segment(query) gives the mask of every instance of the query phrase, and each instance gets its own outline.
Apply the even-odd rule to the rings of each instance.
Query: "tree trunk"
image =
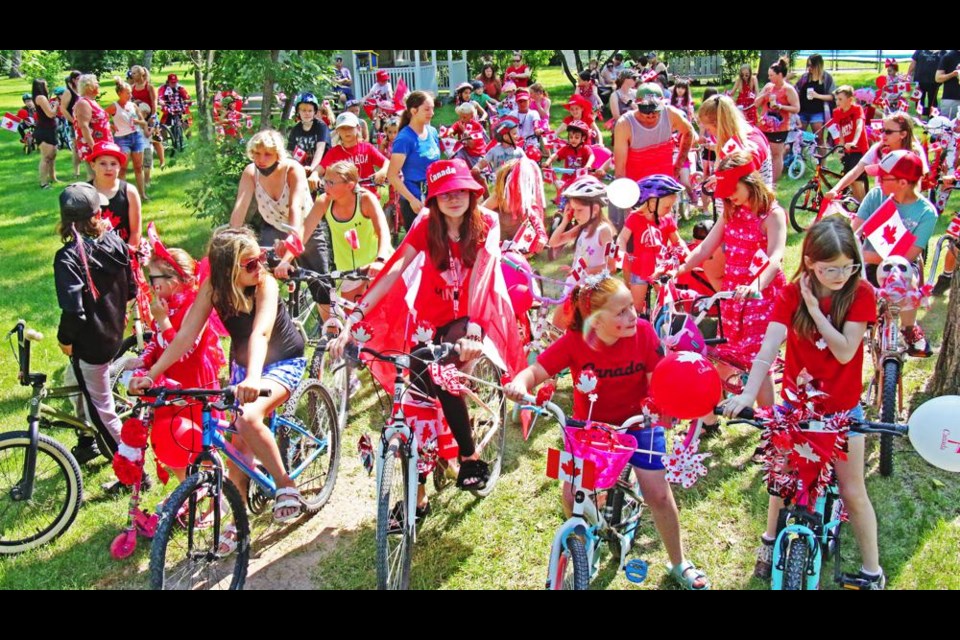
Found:
[[[940,353],[929,388],[930,393],[935,396],[950,395],[960,395],[960,348],[960,277],[954,276],[950,294],[950,302],[946,316],[946,323]]]
[[[208,89],[209,77],[215,58],[215,50],[186,50],[193,66],[196,88],[196,98],[198,119],[200,124],[200,132],[202,139],[206,142],[212,138],[212,128]]]
[[[760,54],[760,65],[757,74],[758,82],[761,88],[768,82],[768,71],[769,67],[776,63],[779,57],[783,52],[780,50],[761,50]]]
[[[22,50],[12,50],[11,55],[11,63],[9,73],[9,78],[17,78],[24,77],[20,69],[22,62]]]
[[[147,70],[151,70],[154,53],[154,50],[144,50],[143,61],[143,65]]]
[[[560,56],[564,73],[571,83],[572,85],[576,86],[577,82],[576,78],[571,71],[565,55],[561,52]],[[579,50],[573,50],[573,53],[578,65],[579,65]]]
[[[263,100],[261,108],[261,116],[260,131],[272,128],[272,121],[271,117],[274,98],[275,70],[279,60],[280,50],[269,50],[270,62],[267,67],[264,79],[263,92]]]

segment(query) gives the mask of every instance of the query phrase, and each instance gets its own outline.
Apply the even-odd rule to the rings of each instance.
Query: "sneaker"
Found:
[[[918,358],[927,358],[933,355],[933,351],[922,329],[918,324],[911,327],[903,327],[902,333],[908,347],[907,351],[910,356]]]
[[[702,441],[708,441],[721,435],[721,428],[719,422],[711,425],[705,424],[702,427],[700,436]]]
[[[71,449],[71,453],[80,465],[84,465],[91,461],[96,459],[102,455],[94,439],[87,437],[82,437],[78,439],[78,444]]]
[[[757,558],[754,569],[754,577],[761,580],[768,581],[771,579],[775,541],[768,541],[765,537],[761,537],[761,546],[757,552]]]
[[[132,487],[125,485],[118,480],[111,482],[105,483],[100,487],[107,496],[116,496],[132,492]],[[151,477],[145,473],[142,480],[140,492],[141,494],[149,492],[153,486]]]
[[[886,581],[885,575],[882,569],[879,575],[873,575],[866,573],[861,569],[859,576],[865,586],[863,590],[884,590]]]
[[[935,297],[940,297],[944,295],[949,291],[952,284],[953,274],[941,274],[938,279],[933,289],[932,294]]]

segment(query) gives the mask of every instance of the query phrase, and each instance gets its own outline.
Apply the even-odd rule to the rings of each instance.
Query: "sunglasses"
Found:
[[[174,276],[166,275],[156,275],[152,274],[148,276],[148,278],[151,286],[157,286],[157,281],[174,279]]]
[[[909,264],[903,264],[896,262],[898,263],[889,263],[881,265],[880,272],[884,274],[890,274],[894,269],[898,270],[902,274],[907,274],[911,268]]]
[[[894,135],[892,134],[903,132],[903,130],[896,130],[886,129],[887,128],[883,129],[883,133],[886,135]]]
[[[829,279],[848,278],[862,267],[860,264],[852,264],[844,267],[825,267],[827,268],[816,267],[817,272],[821,277],[825,277]]]
[[[256,257],[240,262],[240,267],[247,273],[252,274],[256,273],[260,270],[261,266],[265,264],[267,259],[267,254],[265,250],[261,250],[261,253]]]

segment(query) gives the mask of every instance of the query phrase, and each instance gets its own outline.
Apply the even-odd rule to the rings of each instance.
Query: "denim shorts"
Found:
[[[141,131],[135,131],[134,132],[124,136],[115,137],[114,141],[121,149],[125,154],[136,153],[142,153],[146,147],[146,140]]]
[[[662,426],[648,429],[636,430],[630,430],[625,433],[634,438],[638,449],[666,453],[666,443],[665,430]],[[657,471],[665,470],[664,460],[663,456],[637,452],[630,458],[630,465],[642,470]]]
[[[812,123],[819,123],[821,124],[825,122],[825,117],[823,112],[818,113],[810,114],[799,113],[798,115],[803,126],[805,127]]]
[[[262,373],[261,378],[271,380],[278,383],[292,393],[299,385],[304,375],[307,363],[305,358],[296,358],[277,362],[265,366]],[[246,369],[233,361],[230,383],[232,385],[236,385],[242,382],[246,377]]]
[[[649,285],[651,284],[649,280],[631,272],[630,277],[630,286],[636,286]]]

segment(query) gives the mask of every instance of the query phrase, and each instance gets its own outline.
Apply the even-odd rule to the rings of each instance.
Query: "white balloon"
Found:
[[[909,422],[909,437],[912,445],[922,458],[932,465],[949,472],[960,472],[960,396],[942,396],[926,402],[911,415]]]
[[[640,197],[640,188],[636,181],[626,178],[622,178],[616,180],[609,185],[606,190],[608,198],[613,205],[620,209],[630,209],[636,205]]]

